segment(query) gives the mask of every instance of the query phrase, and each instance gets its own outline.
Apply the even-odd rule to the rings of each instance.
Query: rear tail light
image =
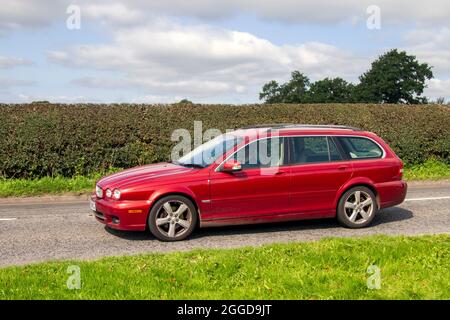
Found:
[[[404,170],[404,166],[403,162],[400,162],[399,175],[401,179],[403,176]]]

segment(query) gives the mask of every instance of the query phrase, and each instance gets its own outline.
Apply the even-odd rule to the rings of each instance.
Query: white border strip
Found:
[[[403,201],[420,201],[437,200],[450,199],[450,196],[445,196],[441,197],[435,197],[419,198],[414,198],[406,199]]]

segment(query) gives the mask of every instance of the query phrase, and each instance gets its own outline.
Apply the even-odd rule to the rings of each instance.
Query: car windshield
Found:
[[[208,166],[213,163],[216,159],[232,148],[233,148],[242,141],[242,138],[240,137],[228,134],[223,134],[201,145],[185,155],[178,160],[172,163],[185,166],[198,167],[202,168]]]

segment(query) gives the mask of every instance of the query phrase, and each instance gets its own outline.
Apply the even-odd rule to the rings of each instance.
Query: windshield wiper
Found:
[[[191,163],[182,163],[177,161],[173,161],[172,163],[178,165],[186,167],[199,168],[205,168],[205,166],[199,164]]]

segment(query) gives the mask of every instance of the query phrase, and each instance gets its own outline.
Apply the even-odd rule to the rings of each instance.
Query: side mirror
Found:
[[[222,167],[221,171],[225,172],[229,172],[229,173],[238,171],[242,170],[242,167],[240,162],[235,160],[227,160],[222,166]]]

